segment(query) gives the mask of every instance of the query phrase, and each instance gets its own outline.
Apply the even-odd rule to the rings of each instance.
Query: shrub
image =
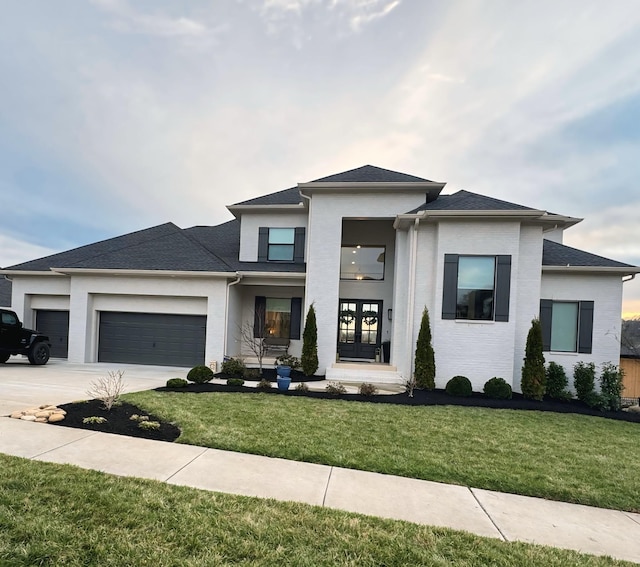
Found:
[[[359,388],[359,393],[364,396],[372,396],[376,394],[377,394],[378,390],[376,386],[370,383],[362,383]]]
[[[214,375],[212,370],[208,366],[202,365],[193,367],[188,373],[187,376],[187,380],[193,382],[197,384],[203,384],[208,382],[212,379]]]
[[[108,376],[99,378],[90,384],[90,388],[87,392],[87,394],[103,402],[103,406],[105,410],[110,411],[113,406],[117,404],[125,386],[123,379],[124,372],[119,370],[108,372]]]
[[[623,382],[623,372],[619,367],[609,362],[603,364],[600,378],[600,392],[605,410],[618,411],[621,409],[621,398],[624,387]]]
[[[579,400],[584,402],[591,406],[596,399],[597,395],[594,391],[595,383],[595,367],[594,363],[585,363],[581,361],[574,365],[573,375],[574,387],[576,391],[576,395]]]
[[[223,374],[235,376],[243,376],[245,372],[246,368],[244,363],[242,359],[234,358],[229,358],[228,360],[224,360],[221,366],[221,371]]]
[[[269,380],[265,379],[261,379],[258,383],[256,387],[256,389],[260,390],[264,390],[264,391],[272,389],[272,384]]]
[[[134,414],[130,416],[130,420],[138,422],[149,421],[149,416],[145,415],[142,415]]]
[[[472,386],[470,381],[467,377],[463,376],[455,376],[447,382],[445,389],[448,394],[453,396],[464,397],[470,396],[472,393]]]
[[[183,388],[187,387],[188,383],[187,381],[181,378],[172,378],[167,381],[166,386],[168,388]]]
[[[308,385],[304,382],[301,382],[297,384],[295,388],[296,391],[301,391],[305,392],[309,391],[309,389]]]
[[[435,388],[435,361],[431,335],[429,315],[426,305],[423,310],[420,329],[416,344],[415,357],[415,375],[417,387],[432,390]]]
[[[228,386],[232,386],[237,387],[243,386],[244,382],[244,379],[240,378],[229,378],[226,382]]]
[[[325,391],[330,394],[336,396],[347,393],[345,386],[337,382],[330,382],[325,386]]]
[[[143,430],[159,430],[161,426],[159,422],[155,421],[140,421],[138,424],[138,428],[142,429]]]
[[[285,354],[280,356],[275,359],[277,365],[284,366],[288,366],[295,370],[300,367],[300,360],[294,356],[289,354]]]
[[[503,378],[497,377],[493,377],[484,384],[483,391],[486,396],[493,399],[512,399],[512,388]]]
[[[411,376],[411,377],[406,379],[404,383],[405,391],[408,395],[408,397],[413,397],[414,391],[416,387],[416,383],[415,374]]]
[[[259,369],[254,368],[248,369],[250,368],[245,368],[243,375],[245,379],[254,381],[259,379],[261,376]]]
[[[319,364],[317,350],[317,328],[315,311],[313,303],[308,310],[303,333],[303,341],[301,361],[302,370],[306,377],[314,374],[318,368]]]
[[[521,389],[525,398],[537,400],[542,400],[545,392],[545,381],[546,377],[544,364],[542,331],[539,318],[532,319],[531,327],[528,333],[526,344],[524,363],[522,370]]]
[[[572,395],[567,389],[568,381],[564,368],[560,365],[552,361],[546,369],[546,393],[551,399],[566,400],[571,399]]]
[[[97,416],[89,416],[91,417],[86,417],[82,419],[83,424],[102,424],[107,422],[107,419],[103,417]]]

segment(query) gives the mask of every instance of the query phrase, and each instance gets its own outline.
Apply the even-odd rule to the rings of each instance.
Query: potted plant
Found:
[[[291,382],[291,371],[300,365],[299,359],[294,356],[288,354],[284,354],[276,358],[276,365],[278,389],[282,391],[288,390]]]

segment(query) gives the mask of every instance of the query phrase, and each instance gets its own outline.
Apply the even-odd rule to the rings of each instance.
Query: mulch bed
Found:
[[[358,394],[343,394],[336,396],[326,392],[298,391],[292,388],[284,393],[275,388],[275,374],[273,378],[274,388],[264,391],[267,395],[285,395],[291,397],[309,397],[319,399],[338,399],[347,401],[417,406],[452,405],[458,406],[521,410],[529,410],[579,414],[640,423],[640,413],[600,411],[591,408],[577,400],[563,402],[547,399],[540,401],[527,400],[520,394],[514,393],[512,400],[496,400],[486,398],[483,394],[475,393],[468,397],[456,397],[448,395],[444,390],[435,390],[431,391],[415,390],[412,398],[405,393],[365,396]],[[94,399],[87,402],[65,404],[58,406],[68,412],[64,421],[53,424],[65,426],[171,442],[175,441],[180,434],[180,429],[175,425],[163,422],[158,418],[145,412],[133,405],[125,403],[115,406],[108,412],[102,407],[102,402]],[[222,384],[190,384],[185,388],[177,389],[162,387],[155,391],[191,394],[203,394],[217,392],[229,392],[256,393],[257,389],[250,387],[233,387]],[[149,420],[161,422],[160,430],[144,430],[138,427],[138,423],[129,418],[134,414],[149,415]],[[101,416],[106,418],[107,422],[103,424],[85,424],[82,419],[93,416]]]

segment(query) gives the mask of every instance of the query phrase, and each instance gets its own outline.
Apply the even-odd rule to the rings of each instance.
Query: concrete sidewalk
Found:
[[[68,464],[118,475],[152,479],[206,490],[300,502],[382,517],[456,529],[505,540],[530,542],[640,562],[640,514],[629,513],[406,478],[334,467],[135,438],[23,421],[0,417],[0,452],[35,460]],[[265,479],[279,479],[266,483]]]

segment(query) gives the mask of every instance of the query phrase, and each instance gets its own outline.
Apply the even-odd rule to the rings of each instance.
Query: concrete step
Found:
[[[356,383],[369,382],[367,383],[401,385],[404,381],[402,377],[398,372],[396,367],[387,364],[367,363],[341,362],[336,362],[330,367],[326,369],[325,378],[330,381],[337,381],[347,383],[352,382]]]

